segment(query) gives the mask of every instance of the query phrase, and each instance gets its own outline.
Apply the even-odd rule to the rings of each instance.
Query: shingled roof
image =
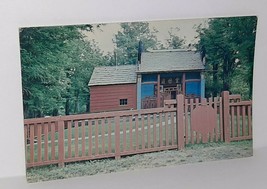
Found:
[[[95,67],[95,68],[92,75],[88,85],[91,86],[103,85],[118,84],[123,84],[136,83],[136,65],[124,65],[122,66],[111,66],[99,67]]]
[[[137,72],[142,73],[160,72],[179,71],[200,70],[204,70],[204,65],[202,61],[201,60],[200,54],[194,51],[180,50],[176,51],[164,51],[146,52],[142,53],[141,60],[140,70]]]

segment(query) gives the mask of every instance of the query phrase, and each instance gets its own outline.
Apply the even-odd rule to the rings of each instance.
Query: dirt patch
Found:
[[[200,144],[196,145],[188,146],[183,150],[178,151],[176,150],[164,151],[123,157],[119,160],[111,159],[106,159],[82,162],[83,163],[77,163],[67,164],[64,168],[60,168],[56,166],[49,166],[37,168],[32,168],[27,170],[27,178],[29,182],[34,182],[68,178],[80,176],[92,175],[122,171],[133,170],[174,165],[201,162],[228,159],[247,157],[252,156],[253,152],[252,147],[252,141],[242,141],[240,142],[233,142],[229,144],[223,143],[218,143]]]

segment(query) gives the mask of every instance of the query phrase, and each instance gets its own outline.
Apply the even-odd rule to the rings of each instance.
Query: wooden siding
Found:
[[[136,103],[137,99],[136,94],[137,96],[136,88],[136,84],[121,84],[119,85],[95,86],[90,87],[90,112],[95,112],[110,111],[119,110],[136,109]],[[120,105],[120,99],[127,99],[128,103],[127,105]]]

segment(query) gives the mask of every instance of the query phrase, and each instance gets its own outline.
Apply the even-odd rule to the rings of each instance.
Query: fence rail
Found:
[[[231,136],[230,140],[232,141],[246,139],[252,139],[252,108],[251,101],[242,101],[244,102],[230,103],[230,122],[231,132]]]
[[[25,139],[26,166],[30,167],[54,164],[58,164],[62,166],[66,163],[71,162],[114,157],[118,160],[121,156],[172,149],[182,149],[188,144],[203,143],[211,141],[223,141],[228,142],[238,140],[252,139],[252,101],[241,101],[240,95],[231,95],[227,92],[224,92],[221,97],[205,99],[184,99],[184,95],[178,95],[176,100],[168,100],[164,102],[165,106],[161,108],[110,112],[53,117],[30,119],[25,119],[24,123]],[[200,112],[209,112],[204,114]]]
[[[156,108],[137,111],[136,110],[119,112],[113,112],[79,115],[45,118],[31,119],[25,120],[25,131],[26,151],[27,167],[37,166],[51,164],[62,164],[69,162],[95,159],[111,157],[120,158],[120,156],[178,148],[177,147],[176,130],[176,108]]]

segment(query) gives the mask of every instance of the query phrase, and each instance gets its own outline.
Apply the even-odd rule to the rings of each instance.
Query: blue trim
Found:
[[[201,98],[205,98],[205,79],[201,79]]]

